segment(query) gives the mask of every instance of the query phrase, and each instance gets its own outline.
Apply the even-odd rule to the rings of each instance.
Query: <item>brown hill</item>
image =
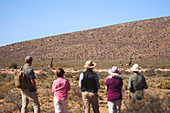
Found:
[[[170,38],[170,17],[164,17],[162,18],[158,18],[132,22],[121,24],[114,25],[100,28],[81,31],[65,34],[47,37],[39,39],[21,42],[1,47],[0,48],[0,66],[2,67],[9,66],[12,62],[16,63],[20,65],[24,63],[23,61],[26,55],[33,56],[34,60],[34,66],[47,66],[50,62],[50,61],[53,56],[55,66],[78,66],[83,65],[85,60],[89,59],[93,59],[97,62],[99,67],[102,67],[114,65],[120,65],[118,64],[124,65],[129,62],[129,58],[133,57],[133,63],[139,63],[146,66],[150,65],[165,66],[170,66],[170,56],[169,52]]]

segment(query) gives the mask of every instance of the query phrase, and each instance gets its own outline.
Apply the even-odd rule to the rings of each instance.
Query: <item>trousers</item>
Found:
[[[108,105],[109,113],[120,113],[121,105],[121,100],[117,100],[115,101],[108,101]]]
[[[66,100],[62,100],[62,101],[57,99],[54,95],[54,103],[55,113],[62,113],[60,112],[65,113],[67,113],[68,109],[68,97]]]
[[[87,92],[82,92],[82,98],[84,107],[85,113],[90,113],[90,104],[92,104],[92,106],[94,113],[99,113],[99,106],[98,101],[98,97],[97,93]]]
[[[30,91],[26,89],[22,89],[21,92],[22,100],[22,104],[21,113],[28,113],[28,111],[27,107],[29,102],[31,102],[32,105],[34,110],[34,113],[40,113],[40,105],[38,100],[38,96],[37,96],[36,92],[30,92]]]

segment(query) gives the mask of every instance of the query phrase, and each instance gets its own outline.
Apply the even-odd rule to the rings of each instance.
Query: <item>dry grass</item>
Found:
[[[145,90],[145,99],[139,102],[137,106],[133,105],[131,108],[129,105],[128,91],[126,89],[128,81],[128,77],[132,74],[126,71],[124,69],[121,73],[120,77],[122,77],[124,84],[122,91],[123,95],[122,110],[122,112],[126,113],[127,112],[132,113],[139,112],[139,108],[142,109],[141,111],[145,110],[150,113],[157,113],[156,111],[157,109],[160,113],[169,109],[169,101],[169,97],[166,97],[170,95],[169,89],[161,89],[161,87],[156,86],[160,83],[165,84],[164,81],[170,80],[170,78],[166,76],[162,76],[160,75],[165,73],[163,72],[158,72],[156,75],[152,76],[145,76],[148,72],[143,72],[143,74],[146,78],[147,82],[149,86],[149,89]],[[12,75],[7,73],[6,74],[1,72],[0,76],[1,78],[1,82],[0,90],[1,94],[0,103],[0,112],[16,112],[20,110],[21,104],[21,100],[20,93],[19,89],[16,89],[13,84]],[[53,98],[53,94],[51,88],[53,82],[55,78],[55,72],[49,69],[43,69],[37,74],[37,79],[36,79],[38,90],[38,94],[39,100],[41,107],[41,111],[50,113],[54,112]],[[81,91],[78,87],[78,83],[80,72],[74,69],[74,73],[70,72],[66,72],[65,77],[65,78],[69,80],[71,85],[71,90],[70,90],[68,95],[69,103],[69,113],[82,113],[84,112],[83,107],[83,105],[81,97]],[[99,101],[100,109],[101,113],[106,113],[104,112],[108,111],[107,104],[107,96],[104,87],[104,83],[105,79],[108,74],[105,72],[97,72],[98,76],[99,75],[101,87],[98,92],[99,96]],[[33,109],[30,103],[29,105],[29,110],[31,113]],[[45,78],[41,77],[45,75]],[[148,104],[151,103],[153,104]]]

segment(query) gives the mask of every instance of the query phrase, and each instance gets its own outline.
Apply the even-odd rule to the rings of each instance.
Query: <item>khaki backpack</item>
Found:
[[[29,66],[24,69],[23,68],[19,68],[21,69],[16,73],[18,74],[14,75],[14,78],[15,86],[22,89],[26,89],[30,84],[31,83],[27,80],[26,79],[25,74],[25,70],[26,70],[31,67]]]

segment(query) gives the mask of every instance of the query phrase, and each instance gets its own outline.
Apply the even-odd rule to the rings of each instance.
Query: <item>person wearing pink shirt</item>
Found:
[[[71,88],[70,89],[70,84],[68,80],[63,77],[65,73],[65,72],[62,68],[58,68],[56,72],[57,79],[55,80],[54,81],[52,85],[52,90],[54,94],[54,103],[55,113],[59,113],[64,112],[62,113],[67,113],[68,109],[68,92]]]

